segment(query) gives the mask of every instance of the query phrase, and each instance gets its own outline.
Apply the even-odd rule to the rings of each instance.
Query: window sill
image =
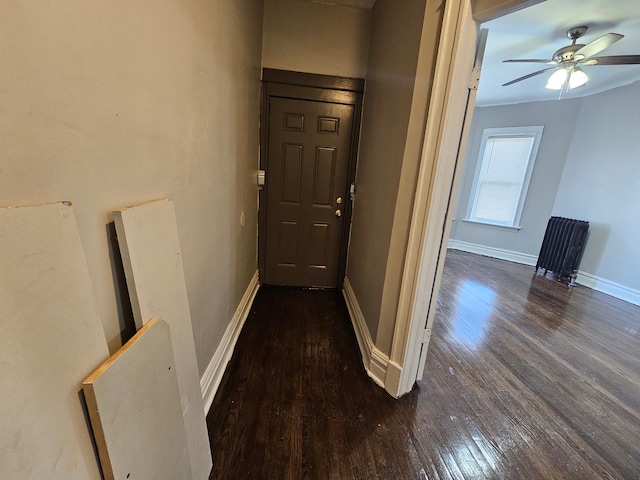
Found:
[[[514,231],[519,231],[521,228],[521,226],[511,226],[492,223],[475,220],[467,219],[461,220],[466,223],[469,223],[474,225],[487,227],[501,230]]]

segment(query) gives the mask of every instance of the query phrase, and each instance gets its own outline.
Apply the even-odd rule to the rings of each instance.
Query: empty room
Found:
[[[640,11],[635,1],[509,0],[172,0],[96,3],[73,0],[61,2],[9,2],[0,7],[3,71],[0,81],[0,263],[1,401],[0,477],[15,479],[372,479],[638,478],[640,474],[640,299],[638,238],[640,109]]]

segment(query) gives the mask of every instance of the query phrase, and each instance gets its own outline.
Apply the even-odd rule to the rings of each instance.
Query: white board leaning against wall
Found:
[[[20,480],[100,480],[101,476],[81,401],[81,381],[107,358],[109,354],[72,206],[66,202],[46,205],[0,209],[0,379],[0,478]]]
[[[173,200],[165,199],[114,211],[114,219],[136,325],[138,329],[152,318],[163,319],[170,327],[177,375],[193,476],[194,480],[207,480],[212,467],[212,463],[192,327]]]
[[[106,480],[190,480],[192,476],[187,446],[169,327],[162,320],[152,319],[141,328],[134,337],[130,340],[82,383],[104,474]]]

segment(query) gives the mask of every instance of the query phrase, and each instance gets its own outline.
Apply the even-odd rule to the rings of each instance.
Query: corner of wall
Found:
[[[416,192],[418,174],[421,163],[422,145],[431,95],[434,66],[436,61],[439,35],[444,9],[441,2],[427,2],[422,5],[423,10],[415,61],[415,67],[406,131],[402,151],[402,159],[397,191],[394,201],[394,206],[380,311],[380,319],[376,336],[376,342],[384,351],[391,352],[392,342],[408,239],[411,224],[412,208]],[[389,322],[382,322],[384,318],[393,319]]]
[[[584,271],[580,270],[576,281],[578,284],[606,294],[635,305],[640,306],[640,290],[634,289],[618,283],[592,274]]]
[[[361,352],[363,364],[367,373],[377,385],[385,389],[385,379],[387,375],[387,367],[389,363],[388,356],[378,349],[374,343],[368,328],[363,314],[348,278],[344,278],[343,294],[356,336],[359,348]]]
[[[259,282],[258,271],[256,271],[248,285],[246,290],[219,344],[200,381],[200,384],[204,403],[205,415],[208,413],[227,366],[231,358],[237,341],[246,320],[249,314],[253,301],[259,289]]]
[[[520,264],[531,266],[535,266],[537,261],[537,256],[510,250],[483,245],[457,240],[450,238],[448,242],[447,248],[485,256],[504,260]]]
[[[389,361],[388,363],[386,376],[385,379],[385,387],[386,391],[396,398],[402,396],[403,392],[401,392],[401,385],[402,373],[403,371],[401,366],[395,362]]]

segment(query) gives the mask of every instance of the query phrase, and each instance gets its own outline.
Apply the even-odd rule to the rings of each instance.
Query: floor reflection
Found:
[[[577,287],[569,286],[556,280],[549,274],[547,275],[536,272],[532,277],[528,293],[527,294],[528,308],[536,308],[536,321],[551,330],[555,330],[561,327],[564,321],[564,317],[571,298],[572,290]],[[544,309],[539,308],[540,303],[544,305]]]
[[[210,479],[239,480],[259,478],[290,480],[309,479],[495,480],[638,479],[640,468],[640,321],[640,308],[584,288],[572,288],[541,276],[532,278],[530,267],[452,250],[447,256],[424,377],[410,393],[396,400],[367,376],[352,323],[340,292],[303,290],[261,286],[208,415],[214,469]]]
[[[470,348],[475,349],[481,346],[486,334],[488,324],[488,320],[493,310],[496,294],[491,288],[471,280],[465,279],[458,285],[454,312],[453,317],[452,328],[449,332],[449,338],[454,341],[464,344]]]

